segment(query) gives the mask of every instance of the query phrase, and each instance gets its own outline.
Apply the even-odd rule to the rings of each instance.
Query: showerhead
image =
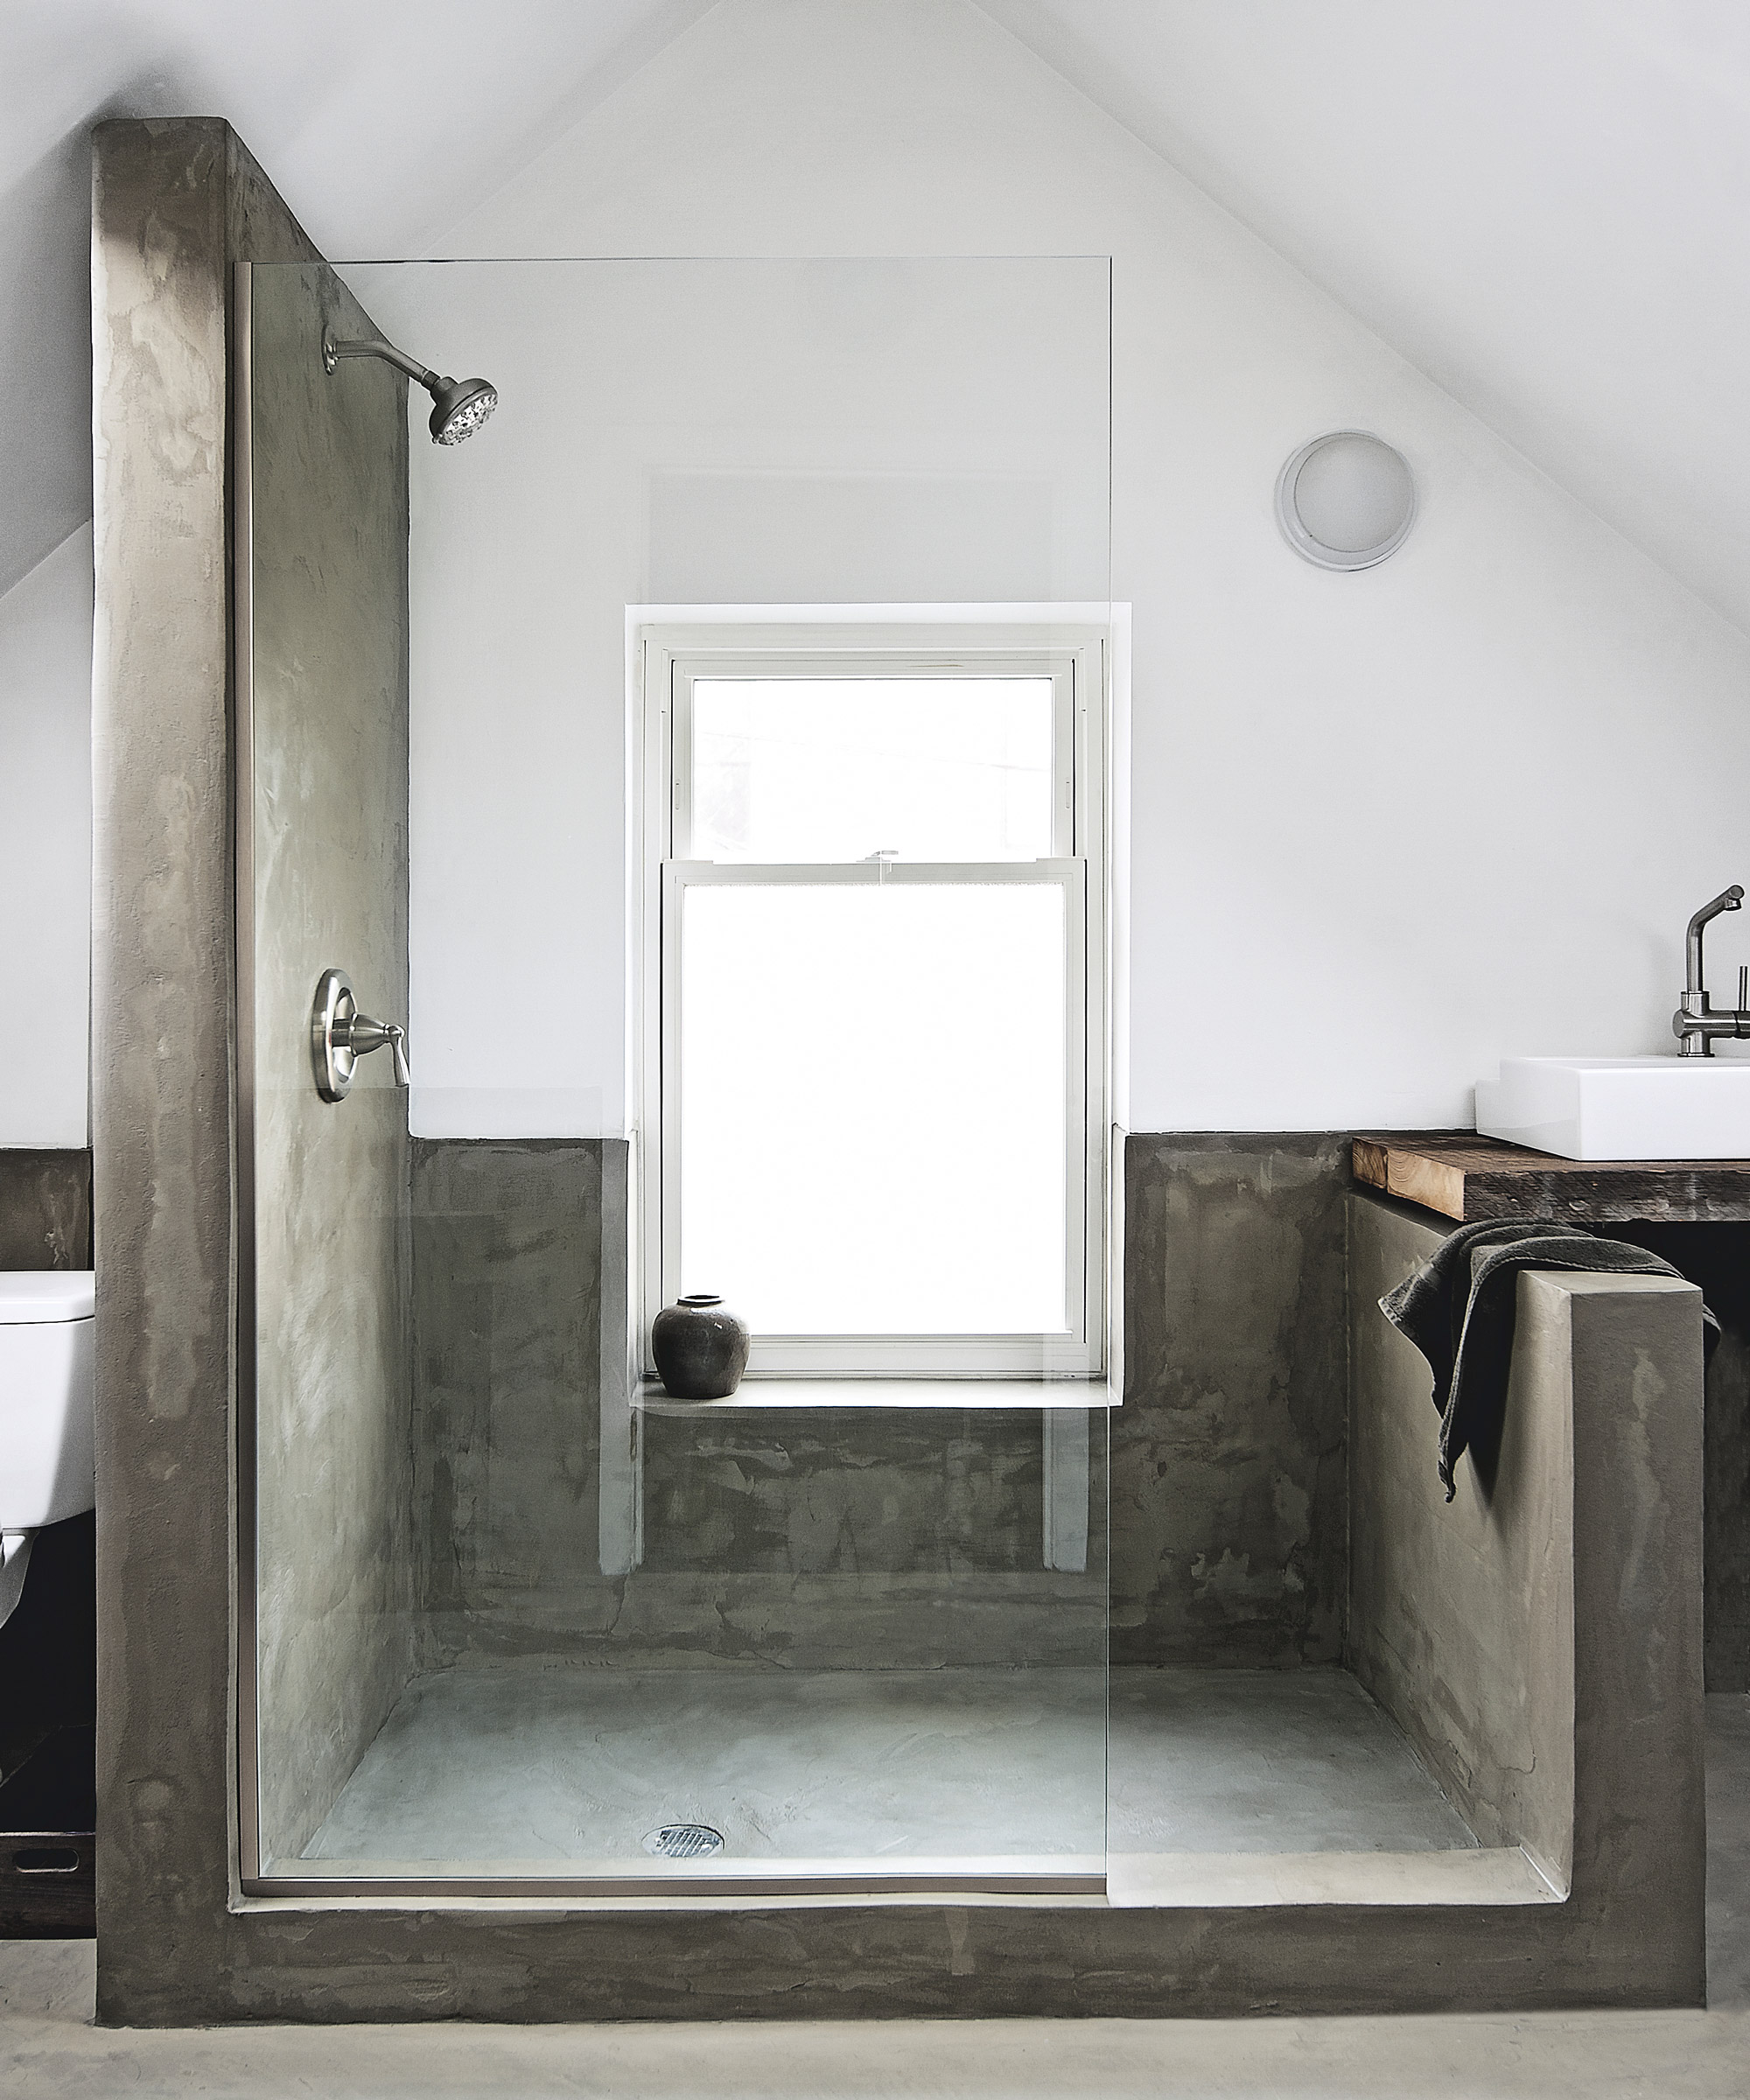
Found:
[[[430,393],[435,403],[429,424],[433,443],[448,447],[458,444],[476,432],[490,416],[499,402],[496,388],[478,376],[463,382],[438,374],[388,343],[381,340],[337,342],[325,334],[321,353],[325,369],[332,375],[342,358],[376,357],[406,374]]]
[[[498,402],[497,390],[485,380],[478,377],[461,382],[444,377],[431,389],[435,404],[429,422],[432,440],[439,445],[454,446],[475,433],[492,415]]]

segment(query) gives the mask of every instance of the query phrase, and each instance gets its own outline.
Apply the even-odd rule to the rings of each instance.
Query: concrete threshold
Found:
[[[1448,1906],[1558,1903],[1565,1900],[1522,1847],[1401,1852],[1210,1853],[1112,1853],[1108,1864],[1108,1900],[1114,1908],[1236,1908],[1327,1904]]]

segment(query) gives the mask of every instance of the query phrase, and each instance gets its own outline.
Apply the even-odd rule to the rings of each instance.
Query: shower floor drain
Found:
[[[648,1854],[673,1858],[695,1858],[722,1852],[724,1841],[721,1833],[709,1826],[695,1824],[681,1824],[662,1827],[647,1834],[641,1843]]]

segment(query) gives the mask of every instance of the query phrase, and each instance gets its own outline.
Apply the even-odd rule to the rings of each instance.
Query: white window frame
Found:
[[[1111,1202],[1108,720],[1110,650],[1102,626],[1032,619],[970,625],[907,620],[866,626],[848,619],[732,625],[650,623],[634,630],[634,690],[640,710],[634,802],[634,1059],[640,1097],[634,1133],[638,1172],[640,1365],[651,1377],[650,1323],[679,1289],[679,939],[672,938],[688,888],[696,886],[964,882],[1051,884],[1065,892],[1068,1217],[1068,1332],[1048,1335],[756,1336],[748,1377],[966,1379],[1100,1378],[1109,1368],[1108,1222]],[[1053,855],[1037,861],[748,864],[691,859],[691,688],[696,680],[728,676],[821,678],[953,676],[1052,676],[1055,690]]]

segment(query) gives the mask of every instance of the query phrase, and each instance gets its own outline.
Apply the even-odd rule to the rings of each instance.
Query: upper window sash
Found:
[[[663,858],[696,860],[693,800],[695,786],[693,686],[698,682],[737,680],[829,683],[858,680],[1049,679],[1053,688],[1050,858],[1087,857],[1090,849],[1076,791],[1077,732],[1077,654],[1073,648],[1040,648],[910,654],[887,651],[676,652],[670,664],[668,836]]]

